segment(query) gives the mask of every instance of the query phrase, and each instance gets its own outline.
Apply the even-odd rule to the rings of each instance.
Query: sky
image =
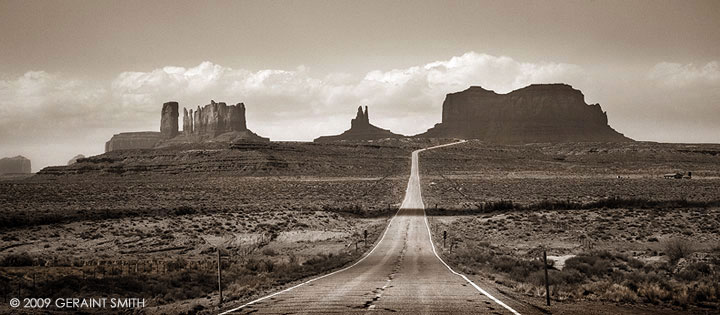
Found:
[[[28,1],[0,0],[0,157],[22,155],[32,159],[34,172],[48,165],[63,165],[76,154],[95,155],[103,152],[105,142],[118,132],[159,130],[161,103],[173,100],[188,108],[215,102],[246,103],[248,128],[272,140],[305,140],[346,131],[359,105],[369,106],[371,123],[398,133],[411,135],[423,132],[440,121],[444,95],[477,85],[503,93],[535,83],[567,83],[583,92],[589,104],[599,103],[608,114],[610,126],[635,140],[692,143],[720,143],[720,1],[611,1],[236,1]]]

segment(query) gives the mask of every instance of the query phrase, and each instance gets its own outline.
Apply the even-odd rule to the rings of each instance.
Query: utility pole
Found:
[[[222,294],[222,289],[221,270],[221,255],[219,247],[217,249],[217,262],[218,270],[217,268],[218,274],[218,278],[219,298],[219,306],[223,305],[222,304],[223,299]]]
[[[547,259],[546,250],[543,251],[544,265],[545,282],[546,294],[546,302],[547,306],[550,306],[550,300],[549,281],[548,276]]]

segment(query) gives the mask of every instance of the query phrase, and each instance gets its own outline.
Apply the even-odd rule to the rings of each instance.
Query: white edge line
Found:
[[[483,294],[495,302],[511,312],[516,315],[520,315],[521,314],[510,307],[481,288],[476,284],[467,278],[466,276],[455,271],[437,254],[432,238],[432,234],[431,234],[426,215],[425,214],[425,219],[426,227],[428,228],[428,232],[430,236],[430,241],[432,246],[433,252],[438,259],[445,265],[450,272],[461,277],[469,283],[476,289]]]
[[[461,277],[470,284],[481,293],[511,312],[516,315],[520,315],[521,314],[510,307],[481,288],[464,275],[459,273],[455,271],[438,255],[432,238],[432,234],[429,225],[424,205],[423,206],[423,210],[424,218],[426,225],[432,248],[434,254],[445,266],[451,272],[456,275]],[[419,153],[423,151],[437,148],[450,145],[457,144],[465,142],[465,141],[458,142],[431,148],[419,150],[417,151],[418,155],[418,182],[419,180]]]
[[[219,313],[219,315],[223,315],[231,313],[256,303],[286,292],[288,292],[294,289],[299,287],[324,278],[347,270],[355,266],[364,260],[374,252],[381,243],[385,237],[393,221],[399,212],[401,210],[399,209],[387,225],[383,234],[381,238],[371,250],[360,259],[351,265],[342,269],[308,280],[304,282],[285,289],[271,294],[257,299],[249,302],[238,307]]]
[[[402,205],[401,205],[386,227],[384,232],[381,238],[372,249],[371,251],[366,254],[362,258],[351,265],[342,269],[311,279],[307,281],[285,289],[262,297],[237,307],[218,314],[219,315],[223,315],[238,311],[238,310],[283,293],[288,292],[296,288],[347,270],[355,266],[364,260],[373,253],[384,239],[393,221],[402,208]],[[521,315],[503,303],[496,299],[473,283],[464,276],[453,271],[437,254],[433,243],[432,242],[432,236],[430,233],[430,240],[433,251],[438,259],[453,273],[461,276],[484,294],[511,311],[517,315]],[[418,154],[418,168],[419,166],[419,152],[423,151],[447,146],[467,142],[464,140],[458,142],[436,146],[434,147],[418,150],[414,152]],[[426,226],[428,229],[429,234],[430,232],[427,220],[427,216],[425,216]],[[406,191],[406,195],[409,188],[409,182]],[[419,169],[418,171],[418,178],[419,176]]]

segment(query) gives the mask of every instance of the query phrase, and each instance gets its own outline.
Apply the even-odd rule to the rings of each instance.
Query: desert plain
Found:
[[[350,264],[371,249],[402,202],[410,169],[411,151],[454,140],[391,140],[322,144],[285,142],[235,146],[213,145],[108,152],[65,167],[48,167],[34,176],[5,178],[0,183],[0,277],[3,297],[115,296],[144,298],[147,306],[137,313],[215,313],[220,309],[216,262],[221,258],[223,306],[234,306]],[[545,313],[669,313],[711,313],[718,312],[720,244],[720,145],[665,144],[642,142],[497,145],[470,140],[462,144],[421,153],[419,163],[424,203],[438,253],[454,268],[480,283],[492,284],[497,295],[529,305]],[[552,307],[545,306],[542,252],[548,255]],[[665,178],[664,174],[684,173],[684,178]]]

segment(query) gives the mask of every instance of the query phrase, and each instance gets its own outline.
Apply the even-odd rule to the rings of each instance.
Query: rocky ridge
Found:
[[[393,133],[391,131],[374,126],[369,121],[369,115],[367,106],[365,107],[365,111],[363,112],[362,106],[360,106],[355,118],[351,120],[351,128],[339,135],[331,136],[323,136],[315,139],[314,142],[322,142],[351,141],[356,141],[377,140],[391,138],[404,138],[405,136]]]

